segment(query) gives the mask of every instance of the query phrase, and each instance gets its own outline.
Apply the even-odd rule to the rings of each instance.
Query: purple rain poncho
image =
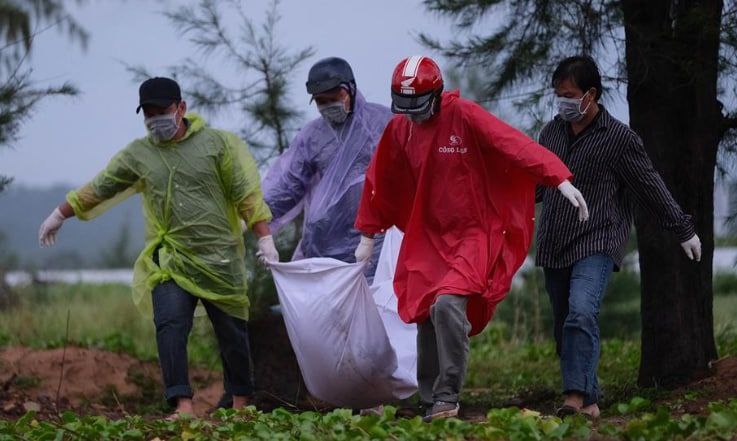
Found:
[[[342,125],[333,128],[322,116],[314,120],[300,130],[288,148],[269,169],[262,183],[262,188],[266,202],[273,214],[271,229],[275,233],[304,210],[304,221],[301,240],[292,260],[313,257],[330,257],[346,262],[355,262],[354,251],[360,241],[360,233],[353,227],[363,188],[365,172],[377,144],[386,125],[393,115],[387,107],[366,101],[362,94],[356,91],[354,111]],[[366,272],[367,277],[372,278],[381,248],[381,238],[377,237],[374,253]]]

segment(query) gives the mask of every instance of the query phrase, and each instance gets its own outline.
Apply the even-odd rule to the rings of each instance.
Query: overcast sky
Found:
[[[156,74],[165,74],[165,68],[189,58],[199,59],[189,43],[179,35],[160,11],[185,2],[132,0],[124,1],[92,1],[72,13],[89,32],[91,38],[86,52],[52,29],[37,37],[31,62],[35,79],[42,85],[71,81],[82,91],[81,96],[74,98],[54,98],[42,101],[32,119],[22,128],[21,137],[13,149],[0,149],[0,173],[14,176],[18,185],[44,186],[59,183],[78,185],[88,180],[107,163],[110,157],[133,139],[145,133],[141,115],[135,114],[137,87],[122,63],[141,65]],[[280,6],[281,20],[278,39],[285,45],[298,50],[312,44],[317,53],[295,73],[292,88],[292,102],[306,112],[306,118],[318,116],[309,106],[304,86],[307,71],[312,63],[327,56],[342,56],[352,64],[359,87],[370,101],[389,104],[389,77],[397,62],[405,56],[426,52],[413,37],[421,30],[445,41],[451,36],[451,23],[425,12],[419,0],[283,0]],[[268,0],[247,1],[249,11],[258,23],[268,5]],[[236,129],[233,121],[215,119],[212,124],[227,129]],[[626,120],[622,105],[614,109],[615,116]],[[222,70],[225,79],[238,80],[235,74]],[[216,69],[220,61],[213,57],[208,67]]]

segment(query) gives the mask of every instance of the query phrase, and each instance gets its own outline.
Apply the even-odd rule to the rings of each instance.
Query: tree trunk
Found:
[[[708,373],[708,363],[717,356],[713,332],[712,262],[714,245],[713,230],[713,187],[721,117],[717,103],[717,84],[720,20],[723,2],[718,0],[693,1],[623,0],[626,42],[627,88],[631,126],[642,138],[647,152],[677,201],[686,213],[693,216],[703,247],[701,263],[694,263],[686,257],[674,235],[661,227],[654,218],[638,207],[635,221],[638,239],[642,285],[641,309],[642,327],[642,354],[639,377],[639,385],[673,387]]]

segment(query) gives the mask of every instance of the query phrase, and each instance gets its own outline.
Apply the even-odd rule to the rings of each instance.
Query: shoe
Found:
[[[446,418],[457,417],[460,409],[459,403],[454,403],[448,402],[438,401],[433,404],[432,408],[428,411],[423,419],[424,422],[430,422],[433,420]]]

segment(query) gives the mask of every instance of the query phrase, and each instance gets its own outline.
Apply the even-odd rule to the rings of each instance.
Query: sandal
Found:
[[[576,415],[581,413],[579,409],[570,405],[565,404],[556,410],[556,415],[560,418],[564,418],[568,416],[571,416]]]

